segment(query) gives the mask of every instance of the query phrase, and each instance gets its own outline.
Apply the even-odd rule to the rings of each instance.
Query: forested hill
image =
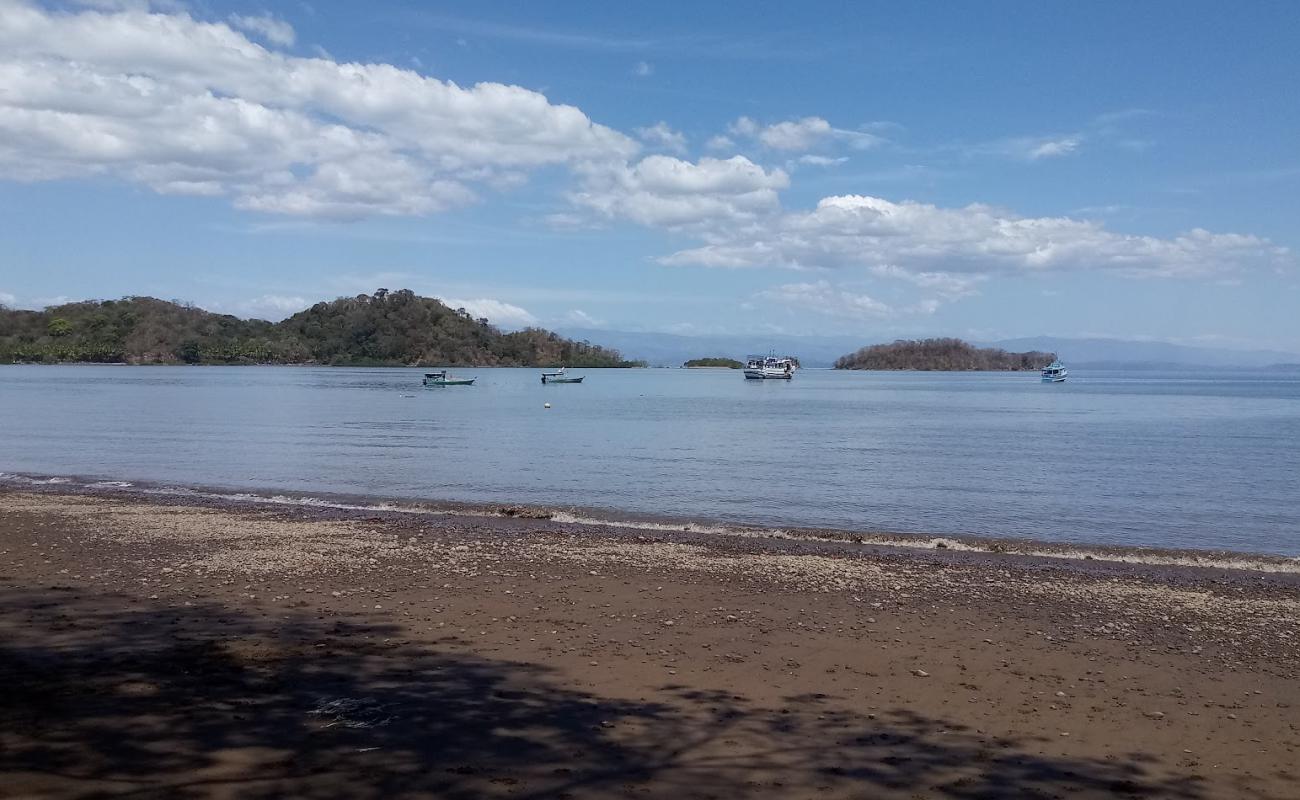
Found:
[[[42,311],[11,310],[0,306],[0,362],[89,362],[151,364],[261,364],[551,366],[595,367],[632,366],[617,351],[567,339],[545,330],[534,328],[504,333],[484,319],[474,319],[462,309],[451,309],[436,299],[421,297],[408,290],[390,291],[381,289],[372,294],[321,302],[277,324],[212,313],[192,306],[145,297],[129,297],[114,301],[88,301],[49,307]]]
[[[835,363],[835,369],[961,371],[995,371],[1038,370],[1055,360],[1055,354],[1035,351],[1016,353],[994,348],[978,348],[955,337],[921,340],[899,340],[889,344],[872,345],[840,358]]]
[[[724,357],[707,357],[705,358],[697,358],[689,360],[683,363],[683,367],[690,368],[702,368],[706,367],[738,369],[744,368],[745,364],[735,359]]]

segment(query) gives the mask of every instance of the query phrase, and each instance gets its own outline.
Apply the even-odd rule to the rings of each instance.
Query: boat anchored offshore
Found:
[[[1068,375],[1068,371],[1060,361],[1056,360],[1046,367],[1041,370],[1042,382],[1048,382],[1052,383],[1065,381]]]
[[[769,355],[765,357],[752,356],[748,359],[743,375],[747,379],[782,379],[787,380],[792,379],[796,363],[792,358],[778,358],[773,355]]]
[[[559,368],[559,370],[542,373],[541,380],[543,384],[554,383],[561,383],[578,384],[582,382],[585,376],[572,377],[567,375],[567,368]]]
[[[425,373],[423,381],[423,386],[467,386],[473,384],[476,378],[457,378],[450,376],[446,370],[434,372]]]

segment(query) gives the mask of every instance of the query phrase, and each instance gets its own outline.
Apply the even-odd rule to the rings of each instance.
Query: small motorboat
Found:
[[[1060,361],[1056,360],[1046,367],[1041,370],[1042,382],[1052,383],[1065,381],[1068,375],[1068,371]]]
[[[778,358],[773,355],[769,355],[765,357],[753,356],[748,359],[744,372],[744,378],[753,380],[776,379],[791,380],[797,365],[793,358]]]
[[[425,373],[423,381],[423,386],[466,386],[471,385],[475,382],[476,378],[458,378],[450,376],[446,370],[441,371]]]
[[[585,376],[572,377],[567,375],[567,368],[560,368],[559,370],[543,372],[541,376],[541,382],[544,384],[554,383],[573,384],[580,384],[583,380]]]

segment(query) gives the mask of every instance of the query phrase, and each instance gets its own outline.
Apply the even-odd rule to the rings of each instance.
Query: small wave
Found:
[[[188,490],[187,495],[210,499],[228,501],[356,511],[408,513],[412,514],[453,513],[412,506],[407,506],[386,502],[370,504],[360,503],[349,503],[308,495],[264,495],[246,492],[223,493]]]
[[[0,473],[0,479],[12,483],[30,485],[55,485],[70,484],[74,482],[72,479],[63,477],[48,477],[44,478],[8,473]]]
[[[1218,553],[1130,551],[1031,542],[985,541],[938,536],[930,537],[893,534],[825,531],[814,533],[805,530],[741,526],[687,521],[677,522],[605,518],[559,509],[546,511],[545,518],[554,523],[633,530],[686,533],[716,536],[845,544],[919,550],[943,550],[1076,561],[1176,567],[1192,567],[1300,574],[1300,557],[1255,557],[1245,554]],[[290,506],[347,511],[495,518],[514,516],[501,508],[445,508],[389,502],[366,503],[346,502],[312,495],[262,494],[251,492],[219,492],[179,486],[136,487],[129,481],[104,480],[80,484],[89,489],[134,489],[141,494],[189,497],[226,502]],[[40,477],[0,472],[0,482],[24,485],[64,485],[78,483],[69,477]]]
[[[1073,561],[1089,561],[1162,566],[1194,567],[1241,570],[1277,573],[1300,573],[1300,558],[1279,557],[1272,559],[1231,555],[1182,553],[1120,552],[1067,547],[1047,548],[1031,543],[982,542],[944,537],[915,537],[845,532],[841,535],[815,535],[778,528],[751,528],[689,522],[676,524],[643,521],[605,520],[564,512],[555,512],[550,520],[561,523],[668,532],[687,532],[711,535],[868,545],[909,549],[937,550],[1046,558]]]

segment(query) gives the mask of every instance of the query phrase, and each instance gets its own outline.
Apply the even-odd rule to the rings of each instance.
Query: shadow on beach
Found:
[[[1138,756],[1106,761],[1036,755],[1040,743],[992,738],[951,723],[898,710],[869,716],[837,711],[833,697],[791,697],[784,708],[759,708],[741,696],[665,685],[651,698],[629,700],[595,696],[564,687],[546,668],[439,651],[451,642],[416,645],[402,641],[399,627],[339,617],[319,617],[302,609],[272,618],[211,606],[159,608],[125,598],[52,589],[0,593],[0,794],[51,797],[238,797],[367,798],[412,796],[545,798],[610,796],[713,798],[804,796],[818,792],[843,797],[1202,797],[1196,778],[1171,776]]]

